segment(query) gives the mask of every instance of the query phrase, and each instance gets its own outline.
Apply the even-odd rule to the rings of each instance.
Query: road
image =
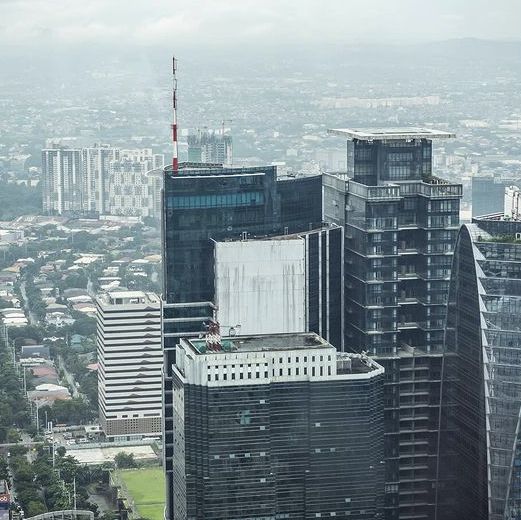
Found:
[[[26,292],[26,282],[22,281],[20,285],[21,297],[22,295],[24,309],[29,319],[29,323],[32,325],[36,325],[38,324],[38,320],[34,313],[29,310],[28,304],[28,300]]]
[[[58,361],[59,369],[63,371],[64,376],[71,390],[72,395],[74,398],[83,397],[86,399],[86,397],[78,391],[74,377],[68,370],[61,356],[58,356]]]

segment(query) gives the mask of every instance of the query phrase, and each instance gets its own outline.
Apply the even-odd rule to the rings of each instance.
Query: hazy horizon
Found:
[[[416,0],[374,0],[370,4],[352,0],[329,0],[325,3],[314,0],[222,0],[215,2],[208,0],[193,0],[189,2],[166,0],[147,1],[143,0],[94,0],[79,3],[66,0],[1,0],[0,44],[7,46],[23,47],[92,45],[97,46],[176,46],[181,48],[243,45],[270,46],[284,44],[301,45],[326,44],[344,45],[424,43],[463,38],[473,38],[504,41],[519,40],[519,21],[521,17],[521,2],[517,0],[499,0],[491,4],[485,0],[441,0],[419,4]]]

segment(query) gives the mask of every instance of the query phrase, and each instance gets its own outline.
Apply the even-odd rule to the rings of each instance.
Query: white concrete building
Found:
[[[153,293],[138,291],[110,291],[97,298],[97,347],[99,368],[98,373],[98,387],[100,424],[108,438],[129,439],[138,436],[161,436],[162,398],[162,369],[161,318],[160,298]]]
[[[521,216],[521,191],[519,187],[515,186],[509,186],[505,188],[504,205],[504,218],[514,220],[519,220]]]
[[[160,198],[162,185],[162,169],[151,169],[154,160],[150,157],[142,161],[135,161],[127,159],[112,162],[110,166],[108,201],[106,209],[107,213],[111,215],[160,218],[161,202]]]
[[[60,215],[64,213],[71,212],[81,211],[82,207],[82,180],[81,157],[81,150],[57,147],[42,150],[42,176],[43,212],[46,214],[56,214]]]
[[[83,148],[82,153],[83,179],[83,209],[85,212],[103,214],[107,212],[106,205],[107,207],[109,188],[109,167],[112,161],[117,161],[120,157],[120,150],[106,145],[98,145],[90,148]]]

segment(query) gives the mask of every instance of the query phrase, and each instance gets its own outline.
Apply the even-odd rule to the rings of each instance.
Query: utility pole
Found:
[[[52,463],[53,469],[55,466],[55,443],[54,430],[52,421],[51,422],[52,447]]]
[[[76,493],[76,478],[74,475],[73,484],[73,509],[75,512],[77,508]]]

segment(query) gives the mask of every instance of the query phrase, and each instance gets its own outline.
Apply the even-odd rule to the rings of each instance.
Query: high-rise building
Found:
[[[42,150],[42,178],[43,212],[46,214],[70,214],[82,211],[82,184],[81,151],[78,149],[73,149],[56,146],[55,148],[47,148]]]
[[[173,388],[164,398],[172,407],[174,414],[172,430],[166,432],[168,444],[173,446],[174,465],[167,472],[167,500],[165,518],[169,520],[222,520],[291,518],[298,519],[341,517],[373,519],[382,517],[383,480],[383,368],[365,355],[339,353],[323,339],[313,333],[229,337],[221,339],[217,330],[205,338],[180,340],[172,368]]]
[[[449,294],[447,328],[442,377],[442,393],[437,520],[471,519],[482,520],[521,519],[521,269],[521,221],[495,216],[474,218],[472,223],[461,228],[456,245]]]
[[[162,169],[151,169],[152,160],[130,160],[125,158],[118,161],[111,161],[109,168],[109,189],[107,207],[107,214],[112,215],[143,217],[148,217],[159,219],[161,215],[160,197],[162,182]]]
[[[45,213],[58,214],[115,215],[160,218],[161,210],[162,170],[164,163],[164,154],[153,154],[152,149],[120,149],[105,145],[97,145],[93,147],[80,149],[72,149],[53,143],[53,147],[42,150],[43,208]]]
[[[163,248],[165,315],[165,338],[172,338],[204,332],[203,323],[212,318],[215,306],[214,243],[224,239],[245,237],[250,238],[263,237],[309,230],[321,225],[322,215],[321,201],[310,188],[307,178],[297,178],[292,180],[293,192],[301,192],[300,206],[293,205],[297,217],[292,216],[290,207],[279,193],[275,167],[226,168],[215,167],[186,168],[182,166],[175,176],[167,167],[165,171],[164,186]],[[281,206],[285,206],[285,220],[281,216]],[[314,185],[320,188],[320,176]],[[309,208],[307,212],[302,211],[301,206]]]
[[[214,318],[216,310],[215,244],[229,239],[247,238],[251,239],[279,235],[285,232],[305,231],[320,226],[322,218],[322,206],[310,203],[316,200],[316,195],[308,190],[309,184],[298,178],[293,180],[294,191],[299,191],[303,185],[301,204],[309,209],[308,213],[300,213],[302,220],[299,226],[296,218],[291,217],[288,204],[288,226],[281,220],[281,203],[275,167],[226,168],[214,166],[188,167],[182,163],[176,173],[169,167],[165,168],[164,180],[162,233],[163,237],[163,337],[165,360],[164,395],[172,392],[172,375],[171,368],[175,361],[175,347],[180,338],[197,336],[206,333],[206,324]],[[171,475],[173,470],[171,436],[167,435],[165,441],[165,466],[167,475]],[[171,404],[166,403],[164,410],[164,430],[171,433],[173,426],[173,412]],[[237,323],[223,323],[223,328],[233,327]]]
[[[386,430],[386,477],[385,518],[429,519],[434,516],[440,376],[447,295],[453,248],[459,224],[459,209],[462,187],[434,176],[432,172],[432,139],[453,137],[451,133],[415,128],[407,129],[330,130],[331,134],[347,139],[347,174],[324,174],[324,220],[345,227],[344,277],[346,345],[371,354],[386,370],[385,412]]]
[[[162,371],[163,361],[161,339],[161,301],[154,293],[138,291],[110,291],[98,297],[96,302],[97,310],[98,393],[99,399],[100,424],[106,436],[111,439],[125,440],[139,436],[161,436],[162,416]]]
[[[108,209],[109,191],[109,174],[111,162],[119,160],[120,156],[120,150],[108,145],[97,145],[92,148],[82,148],[83,178],[83,208],[86,213],[101,215],[107,213]]]
[[[207,130],[198,130],[197,134],[192,134],[188,136],[188,162],[197,163],[215,163],[228,166],[232,164],[233,160],[232,141],[232,137],[223,132],[219,133]]]

